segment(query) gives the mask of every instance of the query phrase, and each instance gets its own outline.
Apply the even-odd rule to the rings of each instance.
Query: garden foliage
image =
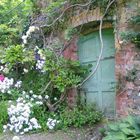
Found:
[[[86,106],[77,107],[72,110],[69,109],[67,105],[67,91],[71,88],[75,88],[82,82],[89,72],[90,66],[83,66],[77,61],[70,60],[63,57],[64,46],[62,41],[58,40],[51,42],[43,43],[44,36],[42,33],[42,29],[36,26],[28,25],[30,24],[29,20],[35,9],[35,1],[25,0],[27,1],[16,0],[18,1],[4,0],[0,0],[0,16],[4,18],[0,18],[0,36],[1,34],[0,43],[0,107],[2,108],[0,111],[0,131],[10,131],[15,133],[22,134],[26,133],[30,131],[34,131],[58,129],[62,129],[67,128],[72,126],[76,127],[80,127],[84,125],[88,125],[93,124],[100,121],[102,117],[101,113],[96,110],[95,108]],[[66,31],[66,39],[67,41],[71,39],[76,30],[70,29]],[[50,7],[49,11],[56,6],[60,4],[56,2],[52,7]],[[11,12],[8,12],[10,8]]]
[[[119,121],[115,123],[112,123],[108,125],[105,133],[106,135],[107,136],[102,139],[105,140],[140,140],[140,117],[129,116],[130,117],[128,117],[125,119]]]

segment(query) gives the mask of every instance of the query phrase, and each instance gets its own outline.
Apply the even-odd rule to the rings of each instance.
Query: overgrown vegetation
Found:
[[[78,3],[85,6],[82,7],[88,8],[86,6],[93,7],[92,3],[85,4],[86,1],[69,1],[67,2],[63,0],[58,1],[54,1],[47,6],[47,8],[42,10],[38,6],[39,1],[29,0],[23,1],[19,0],[15,1],[7,0],[2,0],[0,3],[0,36],[1,34],[0,43],[0,106],[2,109],[0,112],[0,131],[10,131],[15,133],[22,134],[32,131],[43,131],[55,129],[65,129],[72,126],[75,127],[81,127],[84,125],[92,125],[100,121],[102,118],[101,112],[90,106],[76,104],[74,109],[70,109],[67,102],[67,93],[69,89],[78,87],[79,85],[89,73],[91,66],[83,66],[77,61],[70,60],[63,57],[63,51],[69,46],[64,43],[67,40],[68,45],[78,31],[74,28],[67,26],[69,16],[73,14],[72,12]],[[44,26],[45,28],[33,25],[34,19],[42,12],[48,16],[49,18],[45,24],[50,24],[55,21],[56,22],[49,27],[48,25]],[[55,40],[56,33],[63,29],[65,30],[64,36],[64,42],[61,40],[59,38]],[[65,11],[65,16],[63,16],[57,21],[54,20],[60,15],[66,7],[71,5],[71,9]],[[52,38],[46,41],[45,36],[52,33]],[[103,2],[107,3],[107,0]],[[72,5],[76,4],[74,7]]]
[[[121,33],[121,36],[123,40],[127,42],[127,41],[131,41],[133,43],[139,48],[140,46],[140,30],[138,26],[139,26],[140,22],[140,18],[139,11],[140,11],[138,8],[137,11],[138,14],[137,15],[132,17],[132,18],[128,20],[130,28],[130,31],[124,32]]]

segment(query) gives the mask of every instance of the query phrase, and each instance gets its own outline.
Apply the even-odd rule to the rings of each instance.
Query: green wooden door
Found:
[[[84,84],[82,88],[83,88],[86,94],[86,102],[89,103],[96,103],[99,108],[103,111],[105,115],[114,115],[115,113],[115,63],[114,58],[115,52],[114,43],[114,39],[113,30],[111,29],[106,29],[102,31],[103,37],[104,46],[102,58],[98,69],[96,73]],[[94,69],[96,65],[97,60],[100,52],[100,44],[99,35],[98,31],[94,32],[94,33],[84,36],[81,37],[78,42],[78,53],[80,62],[85,65],[90,64],[92,64],[92,69]]]

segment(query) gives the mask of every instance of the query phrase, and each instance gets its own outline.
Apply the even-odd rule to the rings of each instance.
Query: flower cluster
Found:
[[[43,68],[44,68],[45,61],[43,60],[37,60],[36,67],[36,69],[41,70],[41,72],[44,72]]]
[[[6,65],[5,66],[0,66],[0,71],[4,73],[8,73],[9,72],[8,66]],[[2,64],[3,62],[1,62]],[[1,60],[2,61],[2,60]]]
[[[4,93],[8,91],[11,87],[12,85],[13,87],[14,79],[12,78],[10,79],[1,75],[0,76],[0,92]]]
[[[13,85],[17,88],[20,88],[22,83],[22,81],[17,81],[15,85]]]
[[[43,100],[46,100],[50,97],[47,95],[46,94],[45,99],[42,95],[38,95],[34,94],[32,90],[30,90],[29,93],[27,93],[24,91],[23,90],[22,94],[25,99],[26,100],[27,100],[37,105],[42,105],[43,104]]]
[[[25,35],[22,36],[23,43],[26,44],[27,44],[27,40],[28,38],[31,34],[33,32],[36,30],[39,30],[39,28],[35,26],[30,26],[28,30]]]
[[[12,105],[8,108],[9,122],[8,124],[3,126],[4,130],[4,133],[8,128],[8,130],[13,131],[17,133],[22,134],[26,133],[32,130],[41,128],[41,127],[38,123],[37,119],[32,117],[31,116],[32,111],[31,113],[32,104],[28,102],[27,102],[22,98],[21,97],[17,99],[17,103],[16,105]]]
[[[36,53],[35,58],[37,61],[36,65],[36,69],[41,70],[41,72],[46,72],[42,69],[44,69],[45,62],[45,58],[46,59],[44,54],[43,51],[44,50],[39,49],[36,45],[35,51]]]
[[[54,130],[55,126],[60,122],[55,119],[49,118],[48,119],[47,124],[48,128],[52,130],[53,128]]]
[[[15,136],[11,139],[14,140],[20,140],[20,137],[16,136]]]

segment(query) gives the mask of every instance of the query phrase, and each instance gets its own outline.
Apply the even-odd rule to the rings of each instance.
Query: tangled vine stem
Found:
[[[70,9],[71,8],[78,6],[79,7],[85,7],[93,3],[94,1],[95,3],[95,0],[91,0],[89,1],[85,4],[75,4],[71,5],[68,7],[64,9],[64,11],[60,14],[61,15],[57,17],[51,24],[46,24],[39,27],[50,27],[55,24],[58,20],[62,18],[66,11]]]
[[[101,47],[100,53],[98,58],[97,63],[94,70],[90,73],[91,74],[87,76],[86,79],[83,80],[81,84],[80,82],[79,86],[78,84],[77,87],[81,87],[90,77],[91,79],[91,75],[92,77],[96,72],[99,66],[102,56],[104,46],[103,42],[102,31],[103,20],[105,16],[106,15],[108,10],[111,6],[116,0],[111,0],[113,1],[109,2],[109,4],[108,4],[106,9],[103,15],[100,20],[99,35],[100,39]]]

